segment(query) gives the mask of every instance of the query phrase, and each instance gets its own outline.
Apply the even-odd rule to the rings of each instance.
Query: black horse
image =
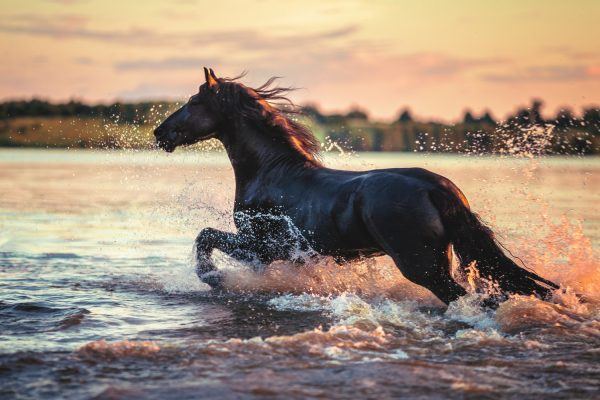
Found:
[[[239,233],[231,233],[209,228],[203,229],[196,239],[197,272],[200,279],[214,287],[221,283],[222,277],[211,261],[211,252],[216,248],[236,259],[266,264],[276,260],[293,260],[302,251],[310,251],[344,260],[388,254],[407,279],[428,289],[447,304],[465,294],[466,290],[451,277],[450,265],[453,248],[464,268],[475,261],[481,275],[496,282],[503,292],[547,297],[557,285],[518,265],[506,256],[495,240],[493,234],[470,209],[466,197],[449,179],[420,168],[385,169],[359,172],[337,170],[324,167],[317,158],[319,143],[308,129],[297,122],[273,102],[283,100],[287,88],[271,88],[272,79],[258,89],[249,88],[235,79],[217,78],[214,72],[205,68],[205,82],[186,104],[166,119],[154,132],[158,146],[170,153],[178,146],[215,138],[223,143],[234,169],[236,187],[234,209],[234,221]]]

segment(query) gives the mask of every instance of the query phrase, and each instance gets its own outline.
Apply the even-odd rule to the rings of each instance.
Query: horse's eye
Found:
[[[189,102],[191,104],[199,104],[200,102],[199,96],[197,95],[193,95],[195,96],[190,97]]]

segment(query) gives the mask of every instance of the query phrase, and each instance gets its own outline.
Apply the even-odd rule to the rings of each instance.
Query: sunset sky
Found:
[[[247,83],[255,86],[273,75],[284,77],[282,84],[301,87],[292,97],[296,102],[316,102],[326,111],[344,110],[357,105],[377,118],[392,119],[402,107],[409,106],[417,116],[456,120],[467,107],[478,113],[488,107],[496,117],[503,117],[517,106],[528,104],[532,97],[545,99],[549,113],[564,105],[575,107],[600,103],[600,1],[458,1],[401,1],[385,0],[303,1],[289,0],[221,1],[3,0],[0,6],[0,99],[40,97],[56,100],[77,99],[96,101],[144,99],[181,99],[193,93],[201,82],[203,66],[212,66],[219,75],[232,76],[248,70]]]

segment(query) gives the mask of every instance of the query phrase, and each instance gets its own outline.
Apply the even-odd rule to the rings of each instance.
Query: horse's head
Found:
[[[217,78],[212,69],[204,68],[206,82],[200,86],[198,93],[191,97],[186,104],[167,118],[154,132],[158,146],[170,153],[178,146],[189,145],[212,138],[226,139],[226,135],[243,135],[247,146],[269,146],[274,154],[286,149],[293,150],[288,156],[299,157],[305,162],[319,163],[315,159],[320,147],[318,141],[307,128],[287,115],[295,110],[293,104],[285,96],[290,89],[283,87],[271,87],[276,78],[272,78],[258,88],[249,88],[238,81],[241,76],[234,78]],[[281,109],[282,103],[291,109]],[[240,123],[243,119],[247,124]],[[237,132],[242,128],[244,132]]]
[[[189,145],[212,138],[216,133],[219,123],[218,115],[210,108],[210,102],[219,85],[218,80],[213,70],[204,68],[206,82],[200,86],[199,92],[191,97],[186,104],[172,114],[159,126],[153,131],[156,138],[157,145],[164,150],[171,153],[177,147],[181,145]]]

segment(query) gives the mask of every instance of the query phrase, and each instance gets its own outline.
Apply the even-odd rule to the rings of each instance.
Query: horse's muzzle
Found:
[[[170,153],[174,151],[176,147],[172,142],[157,140],[156,144],[157,144],[158,147],[165,151]]]
[[[167,132],[157,129],[153,132],[155,137],[157,146],[167,152],[172,152],[176,149],[175,140],[178,134],[175,132]]]

